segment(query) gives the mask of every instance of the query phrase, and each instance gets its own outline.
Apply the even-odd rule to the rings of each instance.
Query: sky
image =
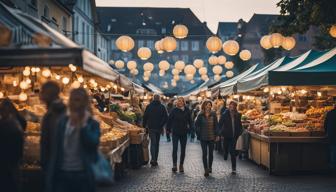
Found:
[[[280,9],[276,7],[276,3],[281,0],[96,0],[96,6],[131,7],[169,7],[190,8],[194,13],[202,22],[206,21],[208,26],[212,32],[216,33],[217,31],[218,22],[237,22],[241,18],[246,21],[248,21],[254,13],[273,14],[279,14]]]

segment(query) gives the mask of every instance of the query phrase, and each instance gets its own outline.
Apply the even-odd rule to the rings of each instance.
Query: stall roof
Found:
[[[328,51],[318,53],[316,51],[316,55],[312,61],[310,58],[309,62],[302,63],[296,67],[288,70],[274,70],[269,72],[268,84],[273,86],[282,85],[336,85],[336,80],[335,82],[336,74],[336,47]]]
[[[11,8],[0,2],[0,22],[9,27],[13,32],[14,36],[14,40],[16,44],[23,42],[27,44],[19,47],[12,47],[4,49],[0,49],[0,60],[1,66],[40,65],[52,65],[63,66],[71,63],[83,67],[84,70],[88,72],[111,81],[118,81],[123,86],[128,89],[134,88],[137,92],[144,92],[144,89],[130,80],[125,76],[115,71],[105,62],[87,50],[83,49],[78,45],[59,32],[53,29],[46,24],[33,17],[22,12],[20,10]],[[53,42],[51,48],[41,48],[31,45],[32,36],[37,33],[41,33],[50,37]]]

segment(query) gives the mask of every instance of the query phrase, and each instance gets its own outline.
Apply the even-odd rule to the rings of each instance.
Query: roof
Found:
[[[268,33],[269,31],[270,26],[275,22],[276,22],[277,18],[280,15],[268,14],[254,14],[247,23],[246,26],[246,30],[249,31],[249,29],[257,29],[262,30],[258,32]]]
[[[189,35],[210,35],[212,34],[208,27],[197,18],[192,11],[188,8],[162,8],[128,7],[96,7],[99,22],[99,26],[104,33],[121,34],[137,34],[137,30],[142,29],[151,29],[152,31],[151,35],[163,35],[165,34],[162,28],[166,28],[166,34],[171,34],[173,26],[177,24],[183,24],[187,26],[189,30]]]
[[[217,35],[221,35],[228,34],[228,35],[235,34],[237,30],[237,24],[239,23],[235,22],[219,22],[217,30]]]

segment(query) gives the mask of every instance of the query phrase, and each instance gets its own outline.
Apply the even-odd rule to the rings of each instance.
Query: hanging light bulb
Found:
[[[44,70],[43,68],[42,75],[43,76],[47,78],[51,76],[51,72],[50,69],[46,68]]]
[[[122,87],[121,86],[121,91],[124,92],[126,90]]]
[[[81,76],[79,76],[78,79],[79,82],[82,83],[84,82],[84,78]]]
[[[18,83],[15,79],[13,82],[13,86],[16,87],[18,86]]]
[[[4,93],[0,91],[0,99],[4,98]]]
[[[31,84],[31,80],[32,79],[28,78],[25,80],[27,84]]]
[[[74,72],[78,69],[77,68],[75,65],[71,64],[69,64],[69,67],[72,72]]]
[[[21,92],[19,96],[19,101],[26,101],[28,99],[28,95],[26,93],[22,92]]]
[[[71,80],[67,77],[63,77],[62,79],[62,83],[65,85],[67,85],[70,81]]]
[[[20,88],[23,90],[25,90],[29,88],[29,86],[27,82],[26,81],[22,81],[21,83],[20,81]]]
[[[29,76],[30,74],[30,70],[26,70],[26,68],[23,72],[24,77],[25,76]]]

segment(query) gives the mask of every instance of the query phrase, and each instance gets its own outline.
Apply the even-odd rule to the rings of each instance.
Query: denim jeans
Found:
[[[208,169],[212,169],[213,157],[214,145],[214,141],[203,141],[202,139],[201,143],[202,151],[203,165],[205,170]]]
[[[173,159],[173,165],[176,166],[177,164],[177,159],[178,143],[180,142],[181,151],[180,160],[180,164],[183,165],[185,157],[185,153],[187,141],[187,135],[174,135],[174,133],[172,137],[173,143],[173,155],[172,153]]]
[[[237,140],[236,138],[224,138],[224,158],[226,161],[228,157],[228,153],[230,153],[232,168],[232,169],[236,169],[236,148],[235,150],[236,146]]]
[[[90,186],[90,181],[87,174],[83,171],[59,171],[56,175],[55,190],[53,191],[58,192],[92,192],[96,191],[94,186]]]
[[[153,132],[149,131],[150,143],[151,160],[151,162],[157,162],[159,150],[160,135],[162,134],[155,132]]]

